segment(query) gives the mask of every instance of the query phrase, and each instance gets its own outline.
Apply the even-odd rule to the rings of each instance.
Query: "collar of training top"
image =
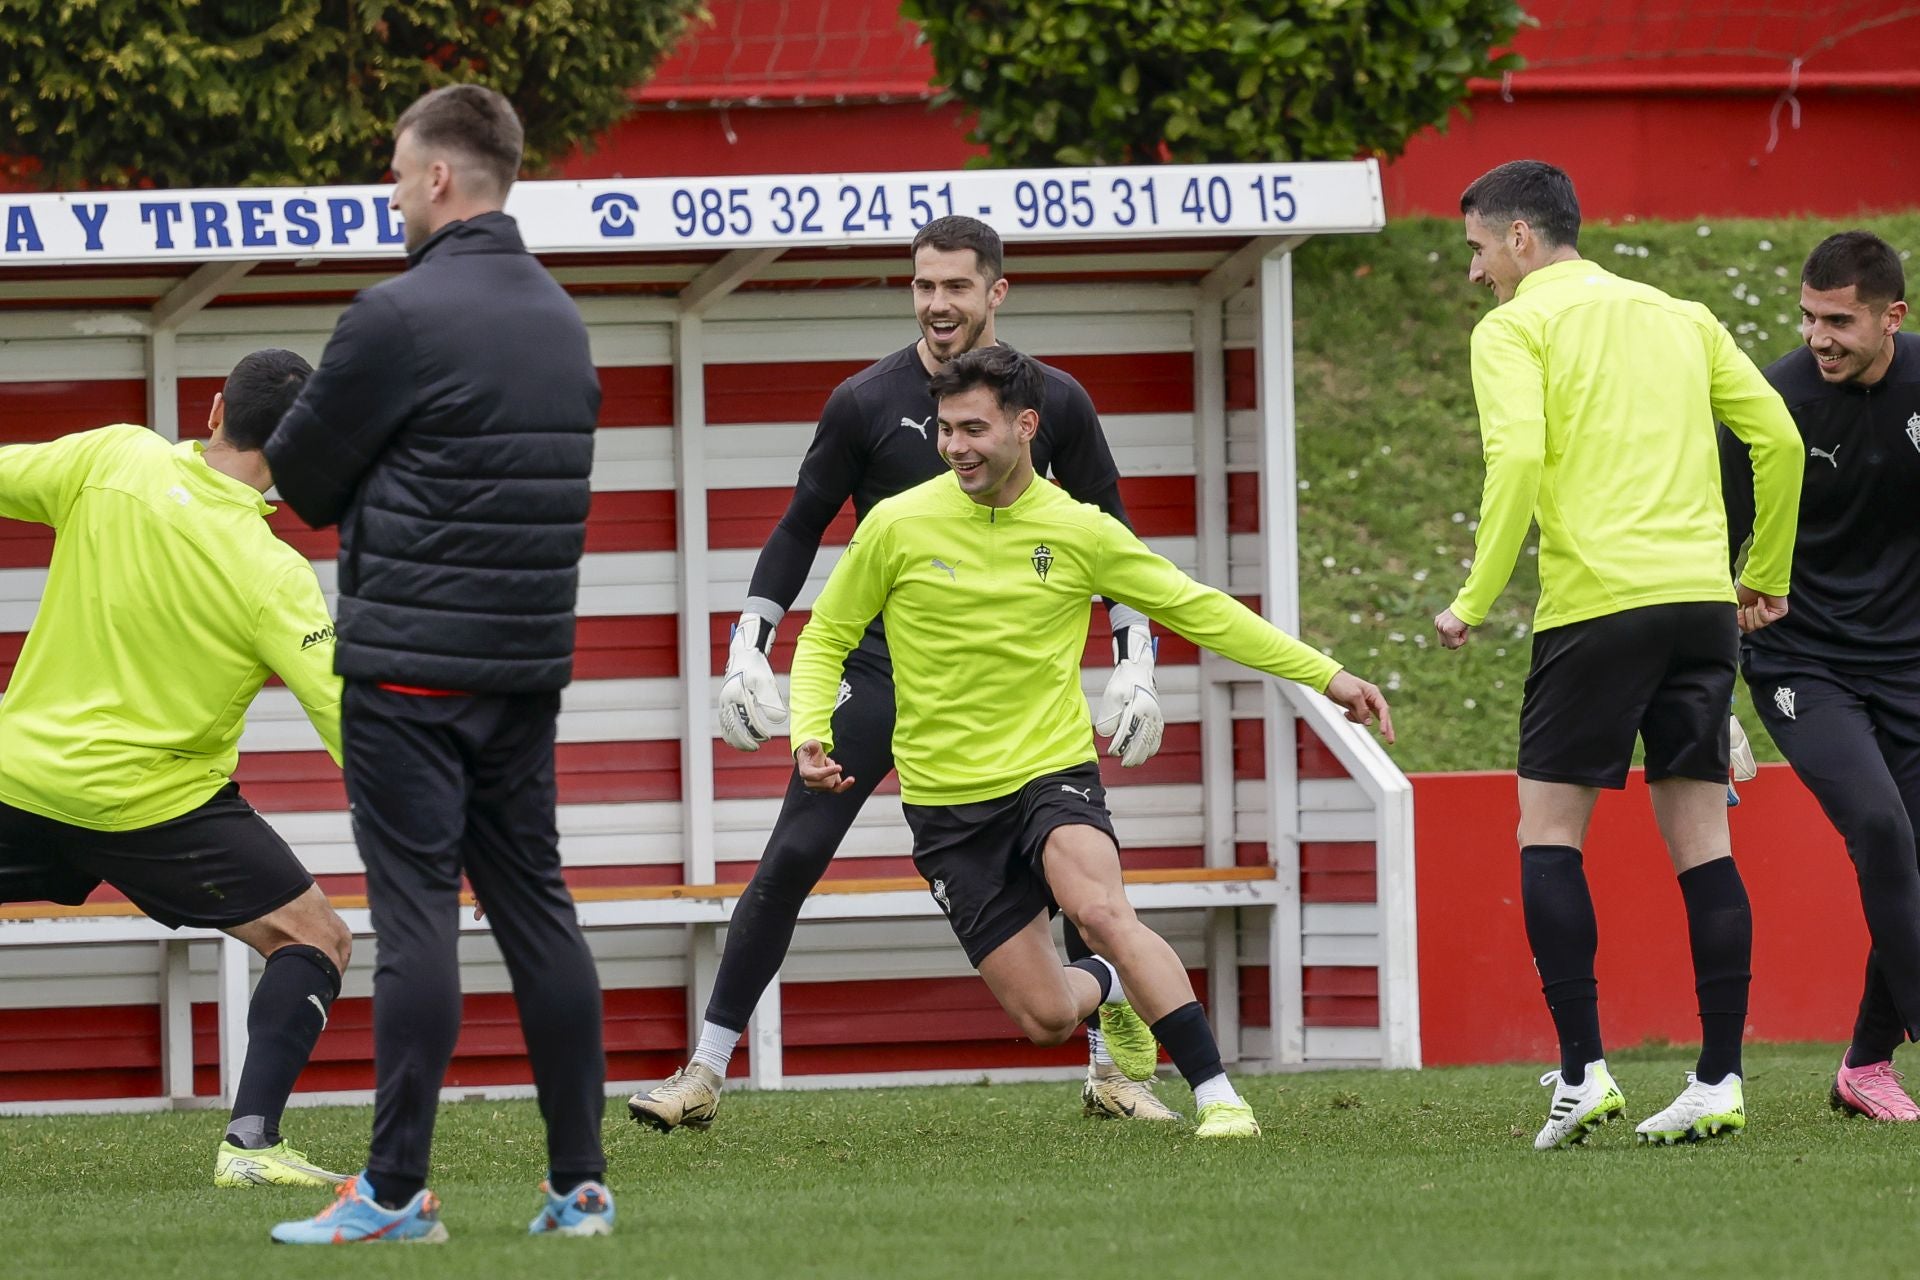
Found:
[[[446,244],[448,252],[525,252],[525,247],[514,218],[502,212],[492,211],[449,223],[436,231],[407,257],[408,268],[415,266]]]

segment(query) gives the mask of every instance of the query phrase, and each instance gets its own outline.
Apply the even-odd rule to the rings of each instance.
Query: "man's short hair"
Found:
[[[1802,283],[1815,290],[1828,291],[1854,286],[1860,300],[1877,310],[1904,299],[1904,271],[1899,255],[1887,242],[1869,231],[1855,229],[1832,235],[1815,247],[1803,266]]]
[[[915,258],[924,247],[943,252],[970,249],[975,253],[979,270],[990,285],[1002,277],[1004,260],[1001,238],[990,225],[975,218],[964,216],[948,216],[932,220],[917,233],[911,244],[910,257]]]
[[[1042,410],[1045,396],[1045,374],[1038,361],[1007,345],[994,345],[970,350],[946,362],[931,378],[928,388],[936,401],[959,395],[983,386],[991,390],[1002,411],[1012,417],[1029,408],[1038,413]]]
[[[223,387],[223,434],[235,448],[248,451],[261,449],[292,405],[313,370],[306,358],[286,349],[263,349],[243,357],[230,373]]]
[[[1581,217],[1571,177],[1557,167],[1537,160],[1516,160],[1500,165],[1477,178],[1463,193],[1460,204],[1462,214],[1477,214],[1486,225],[1503,228],[1514,221],[1524,221],[1551,247],[1577,248]]]
[[[511,187],[520,169],[524,138],[523,126],[510,102],[499,92],[479,85],[465,84],[442,87],[418,99],[402,115],[394,128],[395,139],[412,129],[417,143],[430,150],[455,150],[472,160],[482,174],[491,180],[502,195]]]

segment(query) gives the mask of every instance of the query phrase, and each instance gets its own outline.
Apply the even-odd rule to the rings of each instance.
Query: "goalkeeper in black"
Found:
[[[995,345],[994,315],[1008,293],[1000,238],[991,226],[970,217],[946,217],[927,224],[912,241],[914,309],[921,337],[845,381],[831,395],[801,467],[790,505],[760,554],[732,642],[718,709],[722,735],[732,747],[750,752],[786,729],[787,717],[770,663],[775,629],[803,588],[826,529],[850,498],[861,521],[876,503],[943,473],[930,379],[945,363],[964,352]],[[634,1095],[628,1104],[636,1120],[662,1130],[711,1125],[732,1053],[763,993],[785,960],[800,910],[875,788],[894,768],[890,748],[895,710],[892,670],[884,632],[877,619],[845,663],[834,714],[840,741],[856,744],[850,767],[861,783],[842,794],[816,794],[791,777],[781,811],[752,879],[735,908],[699,1040],[689,1064],[664,1083]],[[1044,365],[1047,408],[1033,448],[1038,470],[1054,475],[1071,496],[1126,521],[1112,454],[1089,396],[1075,378]],[[1158,749],[1165,721],[1154,688],[1153,645],[1144,615],[1118,604],[1108,606],[1117,666],[1103,696],[1098,726],[1125,767],[1141,764]],[[1166,1120],[1178,1118],[1143,1084],[1116,1069],[1096,1023],[1089,1018],[1089,1073],[1081,1095],[1088,1115]],[[1070,959],[1091,954],[1070,923],[1064,932]]]
[[[1920,816],[1920,612],[1912,592],[1920,577],[1920,529],[1912,496],[1920,489],[1920,337],[1899,333],[1907,308],[1901,257],[1877,235],[1850,230],[1822,241],[1804,264],[1800,305],[1803,345],[1764,370],[1787,404],[1807,447],[1793,564],[1794,609],[1776,624],[1743,637],[1740,662],[1762,721],[1843,838],[1854,866],[1872,943],[1852,1041],[1837,1070],[1831,1096],[1834,1107],[1885,1121],[1920,1120],[1891,1063],[1896,1047],[1920,1033],[1920,866],[1914,832]],[[1738,549],[1754,522],[1752,471],[1746,448],[1723,427],[1721,453],[1732,546]]]

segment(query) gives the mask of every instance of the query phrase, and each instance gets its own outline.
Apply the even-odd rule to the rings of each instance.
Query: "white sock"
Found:
[[[722,1027],[709,1021],[703,1021],[699,1042],[692,1056],[692,1061],[707,1067],[724,1078],[741,1035],[739,1031]]]
[[[1239,1103],[1241,1099],[1230,1083],[1224,1071],[1194,1086],[1193,1090],[1196,1108],[1203,1108],[1216,1102]]]
[[[1108,995],[1102,1003],[1106,1005],[1115,1005],[1125,1002],[1127,998],[1116,968],[1106,958],[1096,954],[1088,958],[1105,966],[1111,977]]]
[[[1091,1065],[1097,1069],[1114,1067],[1114,1064],[1106,1047],[1103,1033],[1096,1027],[1090,1027],[1087,1032]]]

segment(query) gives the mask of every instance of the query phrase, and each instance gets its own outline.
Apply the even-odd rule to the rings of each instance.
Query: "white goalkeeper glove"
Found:
[[[1749,740],[1737,716],[1730,716],[1730,764],[1732,777],[1735,782],[1749,781],[1757,777],[1757,763]]]
[[[732,633],[728,661],[718,700],[718,717],[722,737],[731,747],[751,753],[777,733],[784,733],[789,718],[767,656],[773,644],[775,625],[755,612],[743,612]]]
[[[1105,689],[1095,727],[1098,733],[1112,737],[1108,754],[1119,758],[1123,767],[1136,767],[1151,757],[1161,746],[1165,725],[1164,714],[1154,689],[1154,660],[1156,645],[1146,625],[1123,626],[1113,634],[1116,667]]]

